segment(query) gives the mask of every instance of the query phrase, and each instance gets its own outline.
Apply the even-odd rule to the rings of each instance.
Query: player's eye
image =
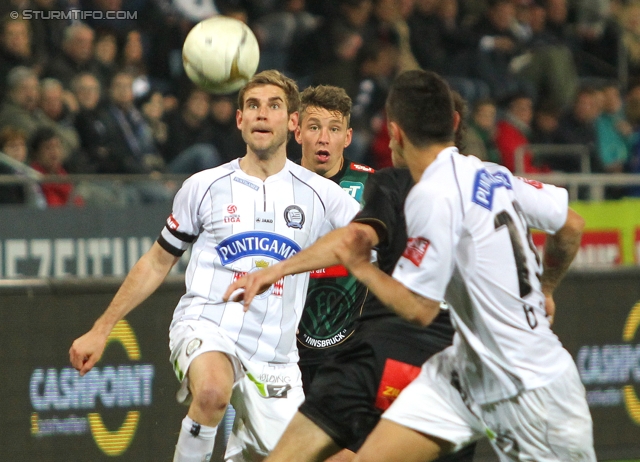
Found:
[[[338,127],[333,127],[332,126],[331,131],[335,133],[340,131],[340,128]]]
[[[278,109],[280,108],[280,104],[278,103],[273,103],[271,107],[273,108],[271,109]]]

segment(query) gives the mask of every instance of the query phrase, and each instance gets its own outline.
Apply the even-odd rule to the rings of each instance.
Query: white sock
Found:
[[[211,427],[199,424],[187,416],[182,422],[181,429],[175,451],[173,462],[209,462],[212,455],[216,435],[217,431],[217,427]]]

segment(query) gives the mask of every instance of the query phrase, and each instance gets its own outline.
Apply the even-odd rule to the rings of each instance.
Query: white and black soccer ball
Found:
[[[249,27],[241,21],[226,16],[215,16],[200,22],[194,26],[188,34],[183,44],[182,55],[184,69],[189,78],[200,87],[214,94],[228,94],[239,90],[256,72],[259,62],[260,53],[257,39]]]

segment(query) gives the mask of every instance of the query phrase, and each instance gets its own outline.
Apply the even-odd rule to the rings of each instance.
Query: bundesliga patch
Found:
[[[385,365],[376,398],[375,407],[383,411],[389,408],[404,388],[420,374],[420,367],[406,363],[391,359],[387,359]]]
[[[430,241],[426,239],[421,237],[415,238],[408,238],[407,245],[402,255],[404,257],[412,262],[416,266],[420,266],[421,263],[425,255],[430,244]]]
[[[179,226],[179,224],[178,222],[172,214],[171,213],[167,219],[167,227],[172,230],[177,230]]]
[[[234,204],[224,204],[223,221],[225,223],[241,223],[240,215],[238,212],[238,207]]]

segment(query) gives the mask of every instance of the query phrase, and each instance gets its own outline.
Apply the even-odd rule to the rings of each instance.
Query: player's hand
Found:
[[[261,270],[249,273],[237,280],[228,287],[223,297],[224,301],[242,302],[244,311],[248,311],[250,305],[255,296],[264,292],[273,284],[279,280],[282,276],[275,266],[272,266]]]
[[[337,257],[344,266],[357,278],[359,269],[363,268],[371,264],[371,251],[373,246],[369,236],[365,229],[361,228],[363,225],[352,223],[348,227],[341,241],[334,247],[334,251]]]
[[[554,319],[556,306],[555,308],[555,302],[552,295],[545,295],[545,307],[546,315],[549,320],[549,321],[552,326]]]
[[[73,367],[83,376],[92,369],[95,364],[99,361],[105,348],[108,335],[105,335],[93,329],[74,341],[69,351],[70,361]]]

